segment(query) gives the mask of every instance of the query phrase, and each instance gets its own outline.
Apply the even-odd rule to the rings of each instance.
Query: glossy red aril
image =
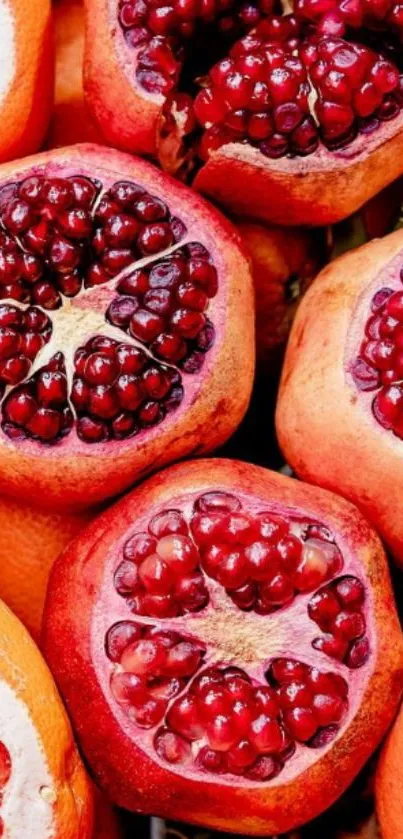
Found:
[[[84,146],[55,151],[0,170],[0,370],[1,425],[0,489],[31,498],[34,491],[45,492],[48,505],[87,506],[126,487],[139,474],[192,450],[193,446],[214,447],[228,436],[240,420],[248,402],[253,372],[252,297],[248,265],[230,226],[200,199],[142,162],[101,147]],[[227,406],[209,423],[223,399]],[[243,341],[238,342],[242,322]]]
[[[388,32],[403,31],[403,23],[398,24],[390,5],[389,12],[372,14],[361,2],[360,13],[350,22],[346,3],[332,0],[328,12],[321,3],[298,0],[292,14],[273,15],[274,3],[258,0],[246,5],[240,0],[200,3],[173,0],[169,6],[150,0],[121,0],[117,6],[109,0],[88,0],[86,47],[86,95],[100,128],[109,142],[127,150],[155,155],[165,169],[183,179],[195,177],[194,185],[235,213],[282,224],[327,224],[349,215],[401,173],[402,80],[399,51],[394,43],[385,51],[384,32],[377,38],[360,27],[383,18]],[[335,9],[342,15],[335,27]],[[325,21],[329,12],[333,27]],[[206,56],[205,43],[211,46]]]
[[[213,459],[176,466],[144,484],[110,510],[56,564],[48,594],[45,621],[45,648],[89,763],[114,800],[125,807],[217,827],[254,833],[287,831],[317,814],[340,794],[376,746],[394,714],[401,694],[402,639],[391,593],[386,561],[377,537],[354,507],[336,497],[250,465]],[[97,726],[87,708],[96,708]],[[76,608],[79,591],[83,609]],[[336,771],[343,760],[343,773]]]
[[[331,270],[319,280],[316,290],[310,291],[297,316],[287,353],[278,406],[277,427],[281,445],[288,461],[298,474],[312,482],[339,492],[359,505],[381,533],[399,563],[403,563],[403,528],[400,513],[400,490],[403,486],[401,475],[403,436],[403,233],[399,231],[360,249],[335,263]],[[337,457],[337,449],[343,453],[342,459]]]

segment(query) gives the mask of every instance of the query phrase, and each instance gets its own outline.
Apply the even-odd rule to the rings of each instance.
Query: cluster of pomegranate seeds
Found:
[[[144,627],[131,622],[120,622],[111,627],[106,638],[106,652],[111,661],[120,664],[111,677],[111,687],[114,695],[118,702],[129,707],[130,714],[138,725],[144,728],[151,728],[161,721],[167,709],[168,702],[183,690],[187,680],[193,675],[200,666],[205,652],[201,646],[175,632],[161,630],[157,627]]]
[[[202,44],[211,34],[211,25],[214,24],[213,33],[222,38],[239,37],[242,32],[257,24],[260,19],[271,12],[273,7],[273,0],[246,0],[240,3],[235,0],[119,0],[119,22],[124,32],[127,44],[136,49],[141,48],[137,56],[138,62],[136,72],[137,78],[142,87],[149,92],[167,94],[176,86],[182,68],[186,50],[186,42],[196,37]]]
[[[207,605],[209,598],[203,575],[199,567],[200,559],[198,550],[190,536],[188,524],[181,511],[168,509],[155,516],[149,524],[148,532],[137,533],[128,540],[123,549],[123,559],[115,573],[114,583],[118,594],[128,598],[131,610],[138,614],[144,614],[154,617],[172,617],[189,612],[197,612]]]
[[[12,304],[4,303],[0,305],[0,386],[3,392],[6,386],[17,384],[26,377],[37,354],[48,341],[52,330],[51,322],[46,314],[36,307],[28,307],[25,311]]]
[[[308,613],[311,618],[325,634],[313,640],[313,646],[330,657],[343,662],[351,669],[359,668],[366,662],[369,656],[369,641],[366,635],[366,624],[363,608],[365,597],[365,589],[360,580],[354,576],[346,575],[320,589],[311,599],[308,605]]]
[[[376,292],[371,302],[371,313],[365,325],[365,336],[362,342],[359,355],[352,366],[351,372],[358,387],[365,391],[378,391],[372,402],[373,414],[379,423],[385,428],[394,432],[398,437],[403,438],[403,291],[395,291],[391,288],[385,287]],[[400,278],[403,282],[403,268]]]
[[[83,284],[89,286],[105,282],[137,258],[161,252],[181,239],[185,232],[185,227],[179,219],[172,217],[166,204],[136,184],[129,182],[118,182],[101,196],[101,184],[82,176],[49,179],[42,176],[31,176],[20,183],[8,184],[0,190],[0,222],[4,230],[0,232],[0,297],[35,303],[46,309],[52,310],[62,306],[62,296],[73,297],[79,292]]]
[[[58,353],[51,359],[49,363],[28,380],[14,388],[4,401],[2,407],[2,427],[8,436],[14,439],[22,439],[26,437],[49,443],[59,439],[69,433],[73,423],[73,415],[68,403],[68,392],[66,371],[62,354]]]
[[[357,0],[353,3],[343,2],[339,0],[295,0],[295,13],[303,19],[319,23],[320,32],[342,35],[348,27],[356,29],[365,26],[371,26],[378,30],[380,24],[385,28],[394,30],[401,35],[403,31],[403,8],[402,4],[393,0]]]
[[[209,73],[207,86],[197,95],[194,105],[196,117],[206,130],[200,144],[201,158],[206,159],[211,151],[228,142],[246,142],[256,146],[268,157],[279,158],[287,154],[307,155],[315,150],[321,140],[331,149],[347,144],[358,132],[370,132],[382,121],[391,119],[400,111],[402,99],[399,74],[394,65],[365,46],[336,38],[297,40],[298,22],[294,16],[261,21],[253,34],[247,36],[232,47],[229,57],[216,64]],[[278,21],[278,37],[274,40],[275,21]]]
[[[171,213],[165,202],[132,181],[118,181],[104,192],[101,183],[80,175],[62,178],[37,175],[0,187],[0,297],[5,301],[0,304],[0,397],[6,396],[2,405],[2,430],[11,438],[57,443],[75,426],[79,438],[87,443],[124,439],[158,423],[183,400],[183,387],[180,372],[171,365],[179,365],[187,374],[199,371],[214,340],[214,328],[206,313],[210,300],[218,290],[217,272],[209,253],[198,241],[176,248],[186,234],[186,225]],[[118,278],[123,276],[106,298],[105,331],[111,332],[111,326],[128,333],[131,343],[111,339],[102,333],[102,316],[87,323],[96,336],[75,350],[74,369],[65,371],[71,352],[69,328],[74,340],[75,320],[84,326],[92,308],[75,311],[73,298],[83,290]],[[56,343],[47,349],[46,361],[41,367],[41,351],[51,339]],[[174,252],[162,259],[151,259],[174,246]],[[135,262],[145,257],[151,261],[136,270]],[[149,347],[149,354],[140,345]]]
[[[183,390],[180,374],[174,369],[153,360],[141,348],[96,335],[85,346],[78,349],[75,355],[75,371],[70,399],[77,415],[77,432],[79,437],[87,442],[96,442],[107,439],[122,439],[136,434],[143,428],[155,425],[162,421],[166,414],[178,407],[183,397]]]
[[[134,338],[149,346],[154,355],[169,363],[178,364],[187,372],[197,372],[204,362],[206,352],[211,346],[214,339],[214,327],[205,314],[210,299],[216,295],[218,287],[217,272],[206,249],[200,243],[191,243],[164,260],[159,260],[124,277],[119,283],[117,289],[119,293],[112,301],[106,314],[112,324],[127,330]]]
[[[0,803],[4,787],[6,786],[10,778],[11,774],[12,766],[10,753],[4,743],[0,741]],[[0,836],[2,836],[4,831],[4,824],[0,816]]]

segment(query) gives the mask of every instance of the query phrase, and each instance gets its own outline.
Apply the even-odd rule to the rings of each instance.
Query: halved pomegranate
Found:
[[[157,155],[163,168],[183,178],[196,175],[194,185],[233,212],[287,225],[332,223],[351,214],[403,171],[403,83],[400,50],[382,34],[376,39],[365,31],[354,32],[354,39],[347,40],[308,21],[304,9],[288,15],[272,15],[273,0],[87,0],[85,79],[88,102],[107,141],[123,149]]]
[[[317,815],[341,794],[376,746],[395,712],[402,688],[403,646],[383,551],[374,532],[356,509],[337,497],[252,465],[218,459],[184,463],[152,478],[92,523],[56,563],[50,582],[44,620],[44,649],[73,719],[81,744],[99,782],[119,805],[224,829],[256,834],[282,832]]]
[[[0,168],[0,490],[25,498],[45,492],[47,506],[87,506],[119,491],[150,470],[191,452],[209,450],[225,440],[237,426],[248,403],[253,375],[253,294],[248,263],[234,228],[197,196],[144,162],[99,146],[83,145],[51,152]]]
[[[396,561],[403,564],[403,524],[398,500],[402,489],[403,439],[403,285],[403,230],[399,231],[344,256],[324,269],[305,297],[297,313],[287,350],[277,408],[277,428],[279,441],[286,458],[297,474],[310,482],[334,490],[357,504],[377,528],[392,550]]]

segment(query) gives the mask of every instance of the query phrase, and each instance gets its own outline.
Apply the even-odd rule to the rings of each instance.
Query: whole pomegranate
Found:
[[[273,227],[244,219],[238,222],[237,228],[251,257],[252,263],[252,273],[255,292],[256,330],[256,348],[257,360],[260,366],[268,370],[277,370],[277,362],[281,360],[285,345],[296,310],[303,295],[311,283],[324,260],[325,254],[325,243],[320,231],[313,232],[302,229]]]
[[[127,808],[249,834],[280,833],[304,822],[331,804],[345,789],[379,742],[397,709],[402,687],[403,644],[383,551],[376,535],[355,507],[332,495],[252,465],[217,459],[184,463],[155,476],[94,521],[67,549],[52,570],[44,617],[44,648],[95,776],[115,802]]]
[[[375,241],[347,254],[325,268],[305,297],[297,313],[287,350],[277,406],[277,429],[280,445],[288,462],[298,475],[311,482],[335,491],[355,502],[379,530],[399,563],[403,565],[403,522],[400,513],[401,465],[403,461],[403,419],[402,352],[403,310],[402,267],[403,231],[399,230],[381,240]]]
[[[144,162],[99,146],[78,145],[29,158],[0,169],[0,490],[32,501],[44,494],[47,506],[72,507],[87,506],[117,492],[151,470],[188,453],[206,451],[223,442],[237,426],[248,404],[254,367],[253,296],[249,266],[234,228],[199,197]]]
[[[360,28],[323,22],[323,1],[297,0],[292,14],[274,15],[272,0],[86,0],[85,88],[88,102],[106,140],[122,149],[157,155],[163,167],[183,178],[195,176],[194,185],[233,212],[287,225],[333,223],[351,214],[403,172],[403,76],[399,35],[403,28],[385,19],[385,29],[376,33],[366,25],[380,3],[367,0],[368,14],[360,19]],[[330,0],[331,5],[346,6],[341,0]],[[386,0],[386,6],[394,6],[394,0]]]

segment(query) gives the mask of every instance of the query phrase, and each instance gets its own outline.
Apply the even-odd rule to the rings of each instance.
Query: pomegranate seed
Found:
[[[135,642],[126,647],[121,659],[121,664],[124,670],[140,676],[151,673],[158,675],[161,670],[164,666],[166,661],[166,651],[153,641],[144,639]]]
[[[11,760],[10,754],[8,750],[4,744],[0,740],[0,788],[4,787],[8,782],[11,776],[12,765]]]
[[[139,567],[139,575],[147,591],[152,594],[167,594],[171,591],[173,584],[173,577],[168,565],[156,554],[152,554],[143,561]]]
[[[199,716],[198,705],[196,697],[190,695],[186,695],[177,699],[170,708],[167,715],[167,720],[171,728],[178,733],[191,740],[197,739],[204,734],[202,725],[199,720]]]
[[[189,743],[182,737],[174,732],[170,731],[167,729],[158,733],[156,736],[154,745],[157,752],[161,758],[172,764],[183,763],[187,761],[191,755]]]
[[[268,717],[263,713],[252,721],[249,736],[251,742],[258,752],[267,753],[277,752],[281,749],[282,741],[282,736],[280,726],[278,722]]]
[[[262,541],[255,541],[245,549],[245,555],[249,568],[249,572],[254,580],[267,580],[273,578],[279,567],[279,556],[275,546]]]
[[[184,535],[178,534],[170,534],[159,539],[157,546],[157,552],[168,564],[172,572],[178,575],[182,573],[187,573],[195,569],[199,561],[199,556],[196,548],[190,538]]]
[[[365,637],[353,642],[350,649],[347,654],[345,661],[346,664],[349,668],[356,669],[364,665],[368,659],[370,651],[369,643],[368,639]]]
[[[330,657],[340,661],[343,661],[347,652],[348,644],[344,639],[337,637],[337,638],[330,634],[327,634],[320,638],[314,639],[312,646]]]
[[[172,534],[178,534],[187,535],[188,529],[186,522],[182,514],[179,510],[166,510],[153,517],[149,525],[149,530],[155,537],[160,538]]]
[[[347,612],[341,611],[336,617],[333,622],[333,631],[335,635],[351,641],[364,635],[365,631],[365,620],[362,614],[355,612]]]
[[[301,742],[306,742],[310,740],[316,732],[317,726],[313,710],[306,707],[297,707],[284,712],[284,721],[293,738]]]

